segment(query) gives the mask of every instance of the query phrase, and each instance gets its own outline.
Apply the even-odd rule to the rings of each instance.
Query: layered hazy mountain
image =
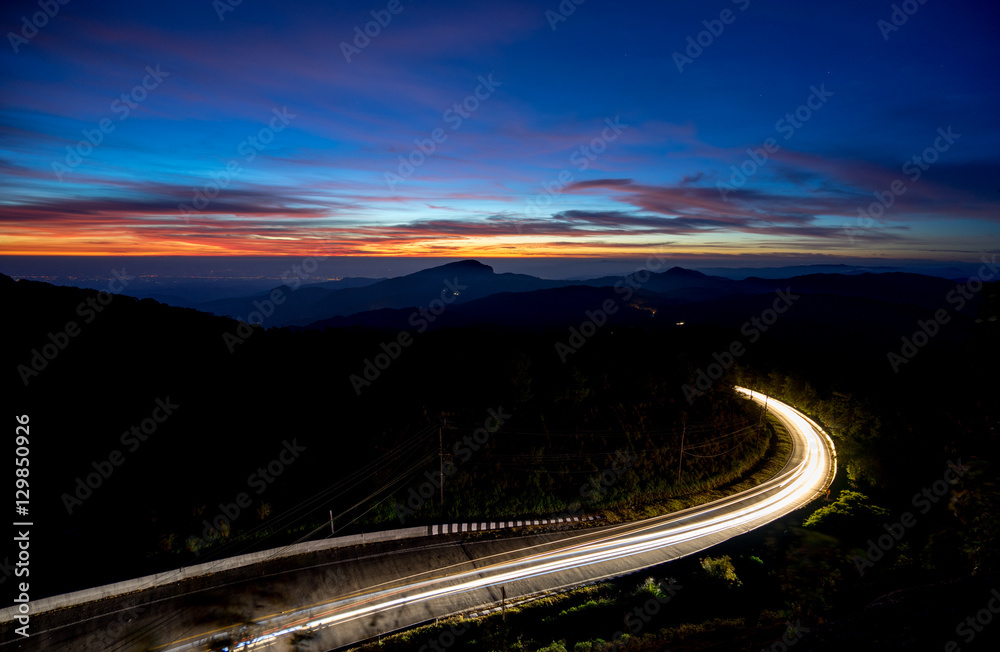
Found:
[[[722,313],[746,303],[746,298],[787,290],[806,295],[826,295],[932,309],[943,306],[954,282],[942,278],[906,273],[811,274],[774,278],[751,277],[737,280],[676,267],[660,270],[641,269],[630,274],[579,280],[551,280],[523,274],[496,273],[492,267],[471,259],[438,266],[391,279],[349,279],[319,284],[283,285],[252,295],[228,298],[195,305],[196,309],[270,327],[290,326],[314,328],[361,326],[412,328],[422,308],[437,317],[434,326],[488,323],[513,326],[545,326],[578,321],[609,298],[622,313],[615,318],[628,321],[646,319],[664,311],[677,321]]]

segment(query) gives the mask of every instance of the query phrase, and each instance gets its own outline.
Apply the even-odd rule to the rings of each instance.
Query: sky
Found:
[[[0,10],[4,41],[0,56],[0,256],[348,256],[633,258],[653,254],[757,264],[887,260],[975,261],[1000,245],[1000,44],[995,37],[1000,10],[988,2],[785,2],[761,0],[638,2],[599,0],[457,2],[422,0],[283,2],[252,0],[114,2],[10,0]]]

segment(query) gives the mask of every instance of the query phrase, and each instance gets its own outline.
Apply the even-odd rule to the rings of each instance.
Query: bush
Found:
[[[726,555],[718,558],[707,557],[699,560],[701,566],[707,574],[709,578],[723,583],[729,586],[742,586],[735,572],[730,556]]]
[[[813,512],[803,523],[803,527],[816,529],[829,534],[842,536],[854,532],[862,532],[870,530],[870,526],[876,526],[890,516],[889,511],[871,503],[869,498],[864,494],[853,491],[845,490],[840,493],[836,501]]]
[[[563,640],[559,642],[554,642],[547,646],[538,650],[538,652],[568,652],[565,646]]]

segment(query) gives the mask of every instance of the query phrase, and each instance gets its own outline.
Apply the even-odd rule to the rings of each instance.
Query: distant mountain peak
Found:
[[[424,274],[432,272],[437,273],[443,272],[447,273],[478,274],[486,274],[490,275],[494,274],[494,269],[490,266],[473,259],[458,261],[422,270],[415,274]]]
[[[676,277],[699,278],[706,278],[706,275],[698,271],[687,269],[677,266],[668,269],[665,273]]]

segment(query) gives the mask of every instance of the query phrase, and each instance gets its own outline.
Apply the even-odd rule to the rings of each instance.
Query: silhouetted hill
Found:
[[[452,303],[461,303],[501,292],[522,292],[566,285],[558,281],[549,281],[526,275],[509,273],[496,274],[491,267],[472,260],[467,260],[430,268],[405,276],[381,280],[365,286],[327,289],[327,287],[306,286],[296,289],[283,286],[262,295],[207,304],[204,308],[216,313],[244,319],[268,301],[272,293],[278,291],[283,302],[270,318],[266,317],[261,323],[266,327],[307,324],[327,318],[383,309],[398,309],[429,304],[433,301],[447,299]]]
[[[229,319],[154,301],[0,277],[0,301],[5,307],[5,344],[0,353],[12,387],[8,395],[15,414],[32,414],[32,434],[40,437],[32,456],[32,506],[47,517],[34,555],[62,590],[109,581],[109,568],[128,576],[197,561],[182,546],[247,484],[247,477],[278,454],[285,439],[295,438],[310,451],[258,498],[251,511],[268,506],[276,514],[325,489],[333,480],[401,443],[442,413],[472,428],[480,426],[487,408],[513,407],[519,421],[542,433],[552,424],[573,431],[622,429],[622,414],[688,411],[710,414],[728,386],[718,381],[707,396],[689,405],[681,389],[736,341],[746,349],[731,368],[805,379],[819,392],[841,390],[886,415],[881,428],[908,445],[872,449],[889,479],[938,465],[934,453],[976,443],[996,423],[983,414],[995,404],[998,285],[986,286],[962,315],[946,301],[955,283],[915,275],[821,276],[730,282],[678,269],[630,278],[636,285],[576,285],[491,293],[498,286],[530,287],[537,279],[496,274],[486,266],[466,262],[343,292],[361,292],[383,284],[382,296],[399,300],[430,289],[429,302],[335,317],[310,328],[251,328]],[[948,309],[949,322],[897,373],[885,357],[941,308]],[[123,434],[150,417],[160,398],[181,406],[136,449],[123,445]],[[118,449],[126,460],[69,514],[63,496],[76,494],[79,479],[92,477]],[[798,296],[765,330],[752,322],[764,320],[785,288]],[[390,351],[400,331],[409,331],[414,343],[394,352],[391,364],[372,369],[372,361]],[[570,342],[572,330],[583,331],[585,344],[561,358],[557,344]],[[248,511],[234,527],[247,532],[263,520]],[[105,536],[122,528],[123,513],[128,515],[127,546]],[[335,503],[351,506],[373,489],[366,485]],[[445,305],[440,283],[467,285]],[[372,382],[360,387],[351,380],[367,372]],[[468,298],[477,283],[488,296]],[[684,303],[678,297],[689,290],[697,300]],[[329,505],[309,517],[325,520]],[[560,445],[557,438],[538,445],[547,449]],[[524,439],[511,439],[510,447],[524,447]],[[545,483],[566,479],[557,471]],[[488,511],[488,503],[465,506]],[[938,401],[927,411],[931,393]]]
[[[338,290],[362,288],[381,282],[386,279],[377,279],[348,277],[340,280],[312,284],[290,285],[282,285],[257,295],[225,298],[197,304],[192,307],[214,314],[247,320],[250,313],[259,310],[255,303],[262,304],[271,299],[272,292],[278,291],[283,299],[279,312],[280,319],[265,320],[262,324],[267,327],[307,321],[312,318],[316,304]]]
[[[650,321],[651,312],[623,302],[623,295],[611,287],[570,286],[543,290],[520,292],[503,292],[446,307],[437,315],[425,306],[400,309],[384,309],[335,317],[309,324],[308,329],[340,328],[358,326],[422,331],[444,327],[487,326],[526,329],[545,329],[578,325],[588,319],[588,312],[596,315],[609,300],[614,311],[607,314],[607,323],[614,325]]]
[[[400,524],[390,508],[439,466],[439,431],[446,449],[481,428],[493,409],[513,416],[448,482],[445,504],[425,503],[421,523],[492,517],[504,508],[523,515],[560,513],[617,450],[633,451],[640,462],[606,496],[625,503],[673,486],[680,442],[725,433],[748,418],[729,387],[736,380],[783,397],[828,425],[838,447],[838,488],[856,484],[894,516],[912,509],[914,493],[934,486],[949,458],[979,467],[906,533],[905,542],[862,578],[853,566],[849,542],[835,549],[797,542],[800,515],[775,523],[775,538],[746,553],[766,565],[738,567],[744,590],[766,576],[775,580],[774,592],[754,593],[745,602],[780,610],[791,590],[815,596],[818,586],[837,608],[803,645],[815,650],[855,645],[887,618],[892,626],[880,641],[891,647],[914,612],[947,628],[984,601],[993,580],[948,588],[935,578],[997,568],[997,371],[1000,360],[1000,283],[985,285],[961,313],[949,299],[956,283],[912,274],[823,275],[731,281],[680,269],[538,288],[534,276],[502,275],[471,260],[365,286],[336,290],[344,310],[367,301],[404,304],[329,318],[311,328],[252,328],[228,318],[121,295],[0,277],[5,339],[0,354],[11,387],[4,394],[13,414],[30,414],[32,542],[33,598],[260,549],[276,548],[326,528],[331,510],[343,534]],[[902,368],[894,369],[886,358],[943,308],[949,317]],[[205,522],[233,511],[244,493],[251,502],[232,517],[230,538],[195,554],[189,544],[205,534]],[[712,365],[720,366],[735,342],[744,349],[705,393],[689,403],[682,387]],[[684,473],[708,474],[728,467],[743,449],[718,457],[697,451],[684,462]],[[279,288],[306,307],[333,296],[324,287]],[[952,599],[963,590],[971,596],[941,613],[928,595]],[[306,451],[287,466],[278,457],[291,441]],[[878,539],[887,529],[857,530],[857,540]],[[174,406],[166,419],[153,424],[161,405]],[[296,304],[274,306],[274,320]],[[2,591],[13,600],[16,583],[8,581]],[[409,331],[411,343],[399,345],[399,331]],[[894,588],[928,585],[901,595]],[[437,430],[440,416],[454,429]]]
[[[523,308],[509,298],[503,300],[504,306],[513,311],[525,310],[538,315],[533,325],[530,315],[503,314],[480,303],[459,311],[455,307],[503,293],[523,293],[581,286],[613,288],[619,296],[636,295],[642,297],[646,307],[662,307],[714,301],[731,296],[749,296],[774,292],[777,288],[794,287],[796,292],[853,297],[932,309],[942,307],[955,283],[941,278],[904,273],[816,274],[779,279],[749,278],[739,281],[677,267],[660,272],[641,270],[622,276],[608,276],[582,280],[548,280],[522,274],[496,274],[492,267],[473,260],[465,260],[434,267],[404,276],[370,282],[352,281],[353,287],[331,284],[278,287],[262,295],[211,302],[201,307],[214,313],[257,322],[265,326],[326,326],[393,324],[404,329],[408,315],[373,314],[385,310],[411,311],[423,307],[445,304],[451,307],[446,323],[457,324],[493,321],[499,324],[526,326],[566,322],[568,317],[558,318],[545,306],[528,301]],[[573,290],[564,300],[558,291],[544,296],[555,305],[568,305],[573,301],[568,296],[580,297],[580,290]],[[353,319],[335,319],[351,315],[362,315]],[[580,314],[589,306],[575,306]]]
[[[855,275],[835,274],[813,274],[782,279],[765,279],[752,277],[738,282],[742,292],[753,293],[791,287],[797,292],[813,294],[824,294],[871,299],[890,303],[910,305],[933,309],[947,306],[948,293],[955,288],[956,282],[941,278],[900,272],[888,273],[864,273]]]
[[[974,263],[948,265],[914,262],[909,264],[895,265],[859,265],[837,264],[798,265],[775,267],[742,268],[726,267],[697,267],[698,271],[708,274],[739,280],[752,277],[765,278],[785,278],[815,274],[841,274],[850,275],[866,273],[897,273],[901,272],[931,276],[946,279],[965,279],[974,274],[978,264]]]
[[[620,277],[611,276],[579,281],[578,283],[595,286],[610,286],[660,294],[661,299],[684,303],[709,299],[739,291],[737,282],[717,276],[709,276],[696,271],[677,267],[673,267],[663,272],[654,272],[642,270]]]
[[[247,533],[261,526],[267,513],[301,509],[294,522],[312,527],[312,519],[326,520],[329,509],[348,509],[390,480],[405,493],[407,476],[395,478],[415,461],[405,456],[333,496],[323,492],[370,461],[426,430],[436,415],[448,414],[466,435],[481,426],[490,409],[515,408],[521,426],[543,433],[548,424],[571,431],[607,430],[623,425],[613,406],[641,395],[649,403],[656,385],[645,378],[650,345],[670,352],[676,341],[617,337],[606,327],[586,343],[587,358],[567,365],[554,352],[554,342],[567,339],[565,329],[526,333],[471,327],[424,333],[359,393],[353,381],[396,335],[369,328],[307,330],[251,328],[224,317],[135,298],[0,276],[0,300],[8,310],[0,359],[7,371],[9,404],[16,413],[32,415],[32,513],[45,516],[32,543],[32,560],[49,571],[32,586],[37,595],[82,588],[200,561],[185,543],[203,536],[205,519],[211,520],[241,492],[249,493],[254,503],[233,521],[234,532]],[[585,311],[615,297],[613,288],[574,287],[548,297],[546,291],[495,294],[489,301],[476,300],[475,319],[581,324]],[[259,469],[268,467],[292,440],[309,452],[294,462],[294,468],[262,486],[247,480]],[[480,495],[492,495],[497,473],[470,465],[463,476]],[[284,521],[266,526],[275,537],[260,543],[273,548],[303,536]],[[448,518],[491,511],[488,502],[452,502]],[[576,475],[558,476],[544,486],[576,497],[579,486]],[[547,450],[579,450],[580,443],[558,438],[536,444]],[[609,322],[625,318],[652,321],[648,313],[622,306]],[[658,420],[670,425],[678,395],[658,408]],[[695,419],[714,419],[715,406],[709,402],[688,411]],[[588,380],[610,374],[621,380],[597,393]],[[485,269],[446,269],[456,275],[494,279]],[[655,370],[656,376],[671,375],[670,386],[681,385],[684,369]],[[522,453],[525,440],[497,440],[495,444]],[[532,486],[517,478],[509,480],[511,491],[522,493]],[[223,549],[225,554],[243,552],[255,539]],[[321,493],[328,498],[315,504],[302,502]],[[439,269],[426,277],[435,285],[442,276]],[[165,416],[160,404],[174,406]],[[611,344],[616,353],[601,353]]]
[[[302,288],[319,288],[333,290],[368,286],[387,279],[384,277],[375,278],[363,277],[345,277],[338,280],[303,284]]]

